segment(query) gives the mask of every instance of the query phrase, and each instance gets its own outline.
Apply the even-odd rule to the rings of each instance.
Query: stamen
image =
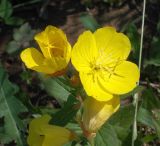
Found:
[[[58,48],[51,44],[48,44],[48,50],[50,50],[51,56],[52,58],[52,56],[59,57],[63,57],[64,53],[63,50],[62,50],[59,48]]]

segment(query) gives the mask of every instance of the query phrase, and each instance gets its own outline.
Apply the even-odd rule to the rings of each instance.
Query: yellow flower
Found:
[[[72,133],[68,130],[62,127],[57,126],[53,125],[49,125],[48,123],[51,118],[49,115],[44,115],[44,116],[32,120],[29,126],[29,135],[27,139],[29,146],[62,146],[68,142],[73,139],[73,137]]]
[[[47,26],[45,30],[37,34],[34,38],[37,42],[39,45],[42,52],[42,53],[37,50],[38,49],[32,48],[28,48],[23,51],[22,52],[20,56],[22,60],[28,68],[29,68],[38,72],[42,72],[48,74],[53,74],[59,72],[61,73],[62,70],[65,70],[70,59],[71,51],[71,47],[68,41],[67,40],[66,36],[63,31],[53,26]]]
[[[86,135],[90,136],[90,134],[95,133],[96,133],[96,131],[100,129],[103,124],[110,118],[110,116],[117,111],[120,105],[120,101],[118,96],[114,96],[111,100],[105,102],[103,101],[98,101],[91,97],[87,97],[84,102],[84,110],[82,118],[83,126]]]
[[[91,96],[100,101],[106,101],[112,98],[114,94],[120,95],[128,92],[135,88],[136,83],[139,79],[139,71],[137,65],[133,63],[126,60],[129,54],[131,49],[131,45],[129,40],[127,36],[122,33],[117,33],[113,27],[105,27],[99,29],[93,33],[89,31],[85,31],[84,33],[79,36],[78,40],[74,46],[72,51],[71,60],[74,66],[79,72],[81,81],[83,85],[85,90],[89,96]]]

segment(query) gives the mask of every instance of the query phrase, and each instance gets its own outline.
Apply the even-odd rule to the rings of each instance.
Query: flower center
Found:
[[[50,53],[52,57],[64,57],[64,51],[60,48],[54,46],[50,44],[48,46]]]
[[[51,51],[52,55],[56,57],[63,57],[63,50],[62,50],[58,48],[52,48]]]
[[[111,60],[111,62],[107,64],[106,62],[100,62],[98,58],[97,60],[96,60],[90,64],[91,70],[92,68],[92,72],[95,78],[97,73],[100,74],[98,73],[103,74],[105,74],[107,78],[111,78],[112,75],[115,75],[120,76],[115,73],[115,69],[121,62],[121,60],[119,59],[114,60],[113,63]]]

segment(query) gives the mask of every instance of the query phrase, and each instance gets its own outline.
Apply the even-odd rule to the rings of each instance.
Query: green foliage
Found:
[[[112,125],[108,124],[105,124],[97,134],[96,137],[95,142],[95,146],[107,146],[105,145],[110,146],[114,146],[112,145],[116,146],[120,146],[121,145],[121,141],[119,140],[116,132]]]
[[[127,26],[126,33],[129,38],[131,42],[132,48],[132,58],[138,63],[139,56],[140,42],[140,36],[137,29],[136,25],[133,23],[131,23]]]
[[[13,36],[13,40],[9,42],[6,49],[7,53],[12,54],[20,53],[18,52],[21,50],[23,49],[21,48],[25,48],[29,47],[30,43],[33,39],[34,35],[36,32],[35,30],[31,29],[31,26],[27,23],[23,24],[19,29],[14,29]]]
[[[80,105],[77,99],[76,100],[76,96],[70,95],[67,100],[67,101],[64,105],[61,110],[54,114],[53,113],[53,117],[51,121],[49,122],[54,125],[64,126],[71,121],[75,117],[77,112],[79,109],[79,105]]]
[[[80,17],[80,19],[85,28],[90,30],[94,32],[94,31],[100,27],[100,26],[97,22],[94,17],[88,14],[82,14]]]
[[[59,111],[54,114],[53,113],[53,118],[50,122],[50,123],[61,126],[65,126],[68,123],[74,118],[76,114],[79,109],[80,105],[79,101],[76,98],[76,91],[73,87],[72,88],[68,79],[63,77],[53,78],[48,78],[44,76],[40,75],[40,80],[41,78],[43,88],[52,96],[57,99],[62,106],[62,107]]]
[[[138,112],[138,115],[137,120],[141,123],[151,128],[156,130],[157,131],[157,135],[160,139],[159,135],[160,133],[160,116],[159,112],[160,106],[160,99],[156,96],[154,94],[151,88],[150,88],[148,89],[147,89],[143,92],[142,97],[142,102]]]
[[[134,111],[134,107],[131,105],[127,106],[125,106],[123,107],[112,116],[110,120],[106,122],[103,126],[98,132],[95,139],[95,145],[98,146],[122,146],[123,142],[127,139],[129,134],[130,134],[131,130],[130,128],[133,123]]]
[[[83,132],[79,124],[77,123],[76,123],[71,122],[67,124],[66,127],[67,128],[73,131],[78,135],[80,136],[84,133]]]
[[[7,0],[1,0],[0,5],[0,17],[6,19],[10,17],[13,11],[12,4]]]
[[[154,36],[152,40],[151,45],[152,51],[148,52],[150,53],[150,58],[149,59],[145,59],[144,66],[145,67],[147,67],[149,65],[153,65],[159,67],[160,67],[160,53],[159,48],[160,44],[160,40],[159,36]]]
[[[19,114],[27,111],[26,107],[14,96],[17,91],[17,86],[11,83],[8,79],[8,75],[7,75],[1,65],[0,67],[0,112],[0,119],[3,119],[4,121],[5,122],[0,125],[0,143],[8,143],[12,141],[13,140],[15,140],[17,144],[17,146],[23,146],[21,131],[25,131],[25,127],[22,121],[19,117]]]
[[[157,118],[153,120],[154,125],[157,133],[158,138],[160,139],[160,112],[158,111],[157,111],[154,113],[156,117]]]
[[[140,93],[144,90],[144,86],[136,86],[132,91],[126,94],[124,94],[120,96],[122,100],[123,99],[131,96],[134,96],[135,93]]]
[[[152,128],[154,127],[153,121],[151,113],[147,110],[141,107],[140,109],[139,107],[138,116],[137,117],[139,122],[140,122]]]
[[[150,110],[150,111],[155,109],[159,109],[160,107],[160,101],[158,97],[154,94],[153,89],[149,87],[148,89],[144,90],[143,94],[142,95],[142,105],[141,106],[148,110]]]
[[[157,66],[155,67],[160,67],[160,53],[159,49],[160,43],[160,18],[158,24],[157,22],[156,34],[151,38],[149,39],[151,39],[150,50],[148,50],[149,52],[149,57],[147,58],[145,58],[144,63],[144,67],[146,67],[150,65]]]
[[[13,11],[13,7],[10,1],[8,0],[1,0],[0,3],[0,18],[2,18],[4,20],[5,24],[10,25],[19,25],[23,23],[23,20],[17,17],[13,17],[12,15]]]
[[[63,105],[63,103],[67,101],[68,97],[73,94],[75,89],[70,86],[70,83],[68,79],[63,77],[54,78],[50,78],[46,76],[40,75],[40,79],[42,82],[41,86],[43,90],[44,89],[45,89],[49,95],[55,98],[56,98],[57,101],[62,105]]]

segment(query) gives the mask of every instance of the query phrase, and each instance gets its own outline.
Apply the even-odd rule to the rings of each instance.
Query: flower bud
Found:
[[[98,129],[100,129],[103,124],[111,117],[113,113],[115,113],[118,109],[120,105],[120,101],[118,96],[114,96],[111,100],[105,102],[99,101],[98,101],[91,97],[87,97],[84,102],[84,110],[82,118],[83,126],[84,129],[86,133],[96,133]]]
[[[20,56],[22,60],[25,64],[27,68],[40,72],[51,75],[55,76],[60,75],[62,75],[65,71],[70,60],[71,52],[71,46],[69,42],[68,41],[66,36],[62,30],[50,25],[48,26],[47,26],[45,30],[35,35],[34,39],[36,40],[39,46],[41,51],[39,51],[35,48],[31,47],[32,48],[28,48],[22,51]]]

